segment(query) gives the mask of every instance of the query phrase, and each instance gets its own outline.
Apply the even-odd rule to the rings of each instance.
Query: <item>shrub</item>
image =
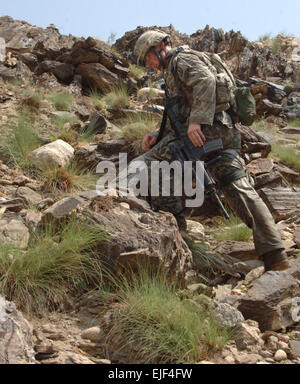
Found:
[[[96,90],[92,90],[89,95],[90,95],[91,98],[93,103],[97,110],[105,112],[107,107],[103,99],[103,95],[102,95],[98,92]]]
[[[137,79],[139,79],[145,75],[146,73],[145,68],[143,67],[138,66],[133,64],[132,63],[129,67],[130,73],[131,76]]]
[[[29,153],[38,148],[42,143],[38,137],[35,131],[34,126],[34,119],[32,115],[24,113],[19,116],[17,124],[14,128],[11,136],[9,136],[1,146],[3,152],[7,154],[8,156],[16,166],[23,168],[27,168],[31,166],[31,163],[29,157]]]
[[[147,268],[140,267],[138,274],[132,274],[128,280],[124,277],[115,282],[119,304],[118,314],[105,342],[118,346],[120,351],[128,349],[134,351],[131,357],[134,361],[157,364],[170,363],[193,363],[205,359],[211,354],[222,348],[229,341],[231,336],[229,331],[218,326],[209,312],[200,305],[188,300],[182,301],[179,296],[175,283],[169,282],[165,273],[159,270],[150,272]]]
[[[35,92],[31,94],[27,93],[22,101],[22,104],[28,107],[32,110],[35,111],[39,109],[42,105],[43,96],[39,91],[35,91]]]
[[[123,108],[129,107],[128,106],[129,101],[129,97],[128,90],[123,86],[118,86],[120,87],[115,87],[113,88],[107,93],[103,96],[102,100],[108,109]]]
[[[156,130],[159,122],[161,118],[157,118],[143,114],[138,114],[134,115],[131,115],[126,118],[121,120],[119,126],[123,132],[119,135],[129,142],[134,143],[133,142],[142,140],[146,134],[150,133]]]
[[[84,190],[95,189],[97,181],[97,176],[89,171],[81,169],[77,166],[73,164],[65,168],[61,167],[57,167],[52,169],[43,170],[41,176],[45,181],[44,188],[48,191],[55,192],[60,191],[67,192]]]
[[[107,235],[103,229],[96,226],[90,227],[73,219],[69,223],[65,223],[58,231],[53,224],[48,224],[42,235],[38,238],[32,238],[27,250],[21,250],[9,244],[0,243],[0,292],[10,300],[14,301],[19,308],[28,312],[33,311],[41,313],[46,309],[55,309],[58,305],[62,304],[71,292],[79,293],[87,288],[90,283],[98,283],[101,278],[101,270],[99,262],[93,256],[93,247],[106,239]]]
[[[58,92],[60,93],[53,93],[50,97],[51,100],[57,110],[64,111],[68,111],[70,107],[70,106],[74,99],[73,95],[72,95],[68,93]]]

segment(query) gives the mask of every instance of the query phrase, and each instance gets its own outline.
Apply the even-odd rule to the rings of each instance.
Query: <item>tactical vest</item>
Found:
[[[215,76],[216,82],[216,114],[221,112],[230,110],[230,114],[235,123],[240,122],[246,125],[251,125],[256,117],[256,105],[255,100],[251,94],[250,89],[245,87],[241,88],[237,88],[236,82],[231,72],[224,61],[220,58],[219,54],[199,52],[191,49],[187,46],[178,47],[172,54],[171,61],[171,67],[174,78],[180,82],[177,73],[177,66],[178,54],[181,53],[194,54],[204,63]]]

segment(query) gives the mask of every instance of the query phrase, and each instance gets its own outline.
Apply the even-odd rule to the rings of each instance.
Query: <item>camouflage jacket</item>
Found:
[[[208,140],[218,138],[222,138],[224,147],[229,148],[240,149],[241,145],[241,141],[240,136],[234,125],[230,116],[226,111],[216,113],[216,79],[217,71],[208,61],[207,63],[204,54],[202,61],[198,55],[200,53],[195,54],[188,47],[184,47],[183,51],[176,53],[176,48],[172,49],[167,56],[167,68],[164,75],[167,91],[167,96],[170,98],[177,97],[179,102],[180,120],[186,127],[191,123],[201,124],[203,132]],[[174,58],[177,62],[174,68]]]

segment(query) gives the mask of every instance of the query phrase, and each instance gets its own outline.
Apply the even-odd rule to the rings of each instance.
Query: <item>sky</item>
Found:
[[[207,24],[216,28],[221,28],[226,32],[231,30],[240,31],[248,40],[252,41],[269,32],[274,36],[281,32],[300,36],[300,0],[180,0],[68,0],[0,0],[0,16],[8,15],[18,20],[24,20],[30,23],[44,28],[52,23],[56,25],[62,34],[70,34],[80,37],[92,36],[107,41],[111,34],[116,34],[116,38],[122,37],[125,32],[132,30],[139,26],[167,26],[171,24],[180,32],[190,34],[204,28]]]

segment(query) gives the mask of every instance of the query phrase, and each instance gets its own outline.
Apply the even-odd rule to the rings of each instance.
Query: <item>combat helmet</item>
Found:
[[[134,52],[135,58],[136,56],[137,65],[144,65],[144,59],[148,51],[152,48],[161,43],[165,39],[170,37],[169,35],[163,32],[155,30],[151,30],[144,33],[140,36],[135,45]],[[161,60],[160,55],[158,52],[159,57],[158,55],[159,60]]]

